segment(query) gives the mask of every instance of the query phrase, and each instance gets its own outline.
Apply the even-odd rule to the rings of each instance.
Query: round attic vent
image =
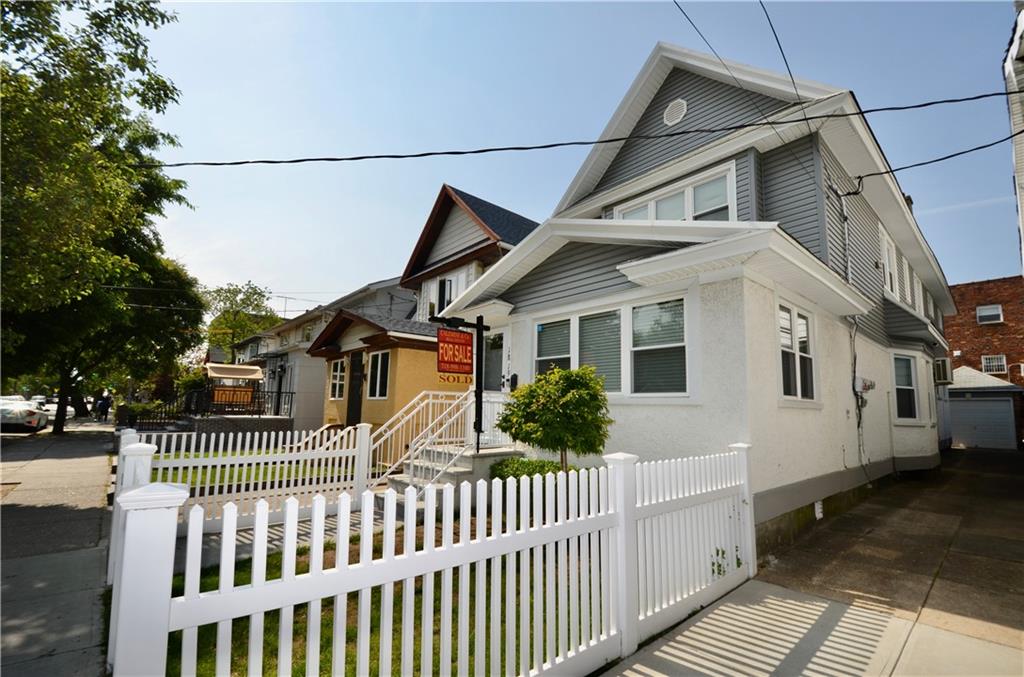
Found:
[[[686,114],[687,110],[687,102],[683,99],[679,98],[670,103],[664,111],[663,118],[665,125],[670,126],[674,125],[681,121]]]

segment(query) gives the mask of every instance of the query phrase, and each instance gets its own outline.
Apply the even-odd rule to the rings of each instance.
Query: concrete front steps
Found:
[[[510,447],[481,448],[479,454],[471,449],[461,453],[438,450],[432,450],[424,454],[424,459],[407,462],[403,469],[403,473],[394,475],[388,478],[388,488],[396,490],[401,503],[407,486],[414,486],[418,489],[422,489],[426,482],[425,477],[437,477],[433,484],[438,487],[442,487],[446,484],[452,484],[456,489],[456,498],[458,494],[458,486],[463,482],[475,483],[481,479],[490,481],[490,467],[494,463],[510,457],[524,457],[527,453]],[[378,494],[377,500],[379,507],[383,506],[384,494]],[[437,508],[441,508],[441,499],[438,495]],[[415,472],[415,480],[410,476]]]

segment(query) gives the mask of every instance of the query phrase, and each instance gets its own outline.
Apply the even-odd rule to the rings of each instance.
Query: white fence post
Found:
[[[112,611],[117,613],[119,620],[117,626],[111,624],[112,636],[108,651],[114,675],[161,675],[165,673],[174,558],[177,533],[178,510],[188,498],[188,490],[179,485],[148,484],[123,493],[117,500],[125,514],[125,537],[119,576],[114,588]]]
[[[729,444],[730,449],[740,454],[741,459],[740,466],[743,483],[745,512],[743,516],[744,522],[745,559],[747,563],[748,576],[752,578],[756,576],[757,570],[756,535],[750,465],[751,465],[750,452],[751,445],[744,443]]]
[[[107,584],[111,585],[114,581],[114,575],[122,532],[123,519],[121,510],[117,503],[116,499],[125,489],[126,467],[129,463],[126,459],[126,450],[139,444],[141,438],[134,429],[124,429],[118,435],[118,457],[115,477],[114,498],[112,510],[107,569]]]
[[[356,444],[355,467],[353,482],[353,493],[355,497],[360,496],[367,488],[369,471],[371,460],[371,423],[358,423],[356,427]]]
[[[620,655],[624,657],[636,652],[638,645],[638,572],[637,549],[636,488],[636,465],[639,459],[634,454],[616,453],[603,456],[610,470],[610,487],[612,494],[612,504],[617,517],[616,537],[613,541],[614,552],[611,556],[615,574],[611,581],[614,619],[621,642]]]
[[[116,642],[117,627],[119,622],[118,601],[126,535],[126,517],[124,509],[119,499],[128,492],[150,484],[152,469],[153,457],[157,449],[156,445],[139,443],[123,446],[120,454],[123,465],[122,486],[115,495],[108,558],[108,583],[113,586],[108,642],[108,659],[112,656]]]

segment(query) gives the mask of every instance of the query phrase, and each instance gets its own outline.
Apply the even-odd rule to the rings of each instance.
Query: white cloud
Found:
[[[932,215],[958,211],[1006,203],[1013,202],[1014,198],[1011,194],[1002,196],[964,202],[924,209],[917,210],[915,215]]]

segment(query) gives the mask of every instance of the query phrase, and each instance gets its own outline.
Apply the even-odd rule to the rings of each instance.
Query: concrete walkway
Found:
[[[0,669],[6,677],[17,675],[104,675],[105,644],[102,596],[104,590],[109,516],[107,505],[112,437],[110,431],[94,424],[91,431],[75,430],[62,437],[45,433],[29,437],[2,435],[0,525],[2,549],[2,587]]]
[[[613,667],[607,674],[635,675],[730,674],[1024,675],[1024,453],[952,452],[945,455],[942,470],[917,477],[906,476],[846,513],[820,523],[749,582]]]

